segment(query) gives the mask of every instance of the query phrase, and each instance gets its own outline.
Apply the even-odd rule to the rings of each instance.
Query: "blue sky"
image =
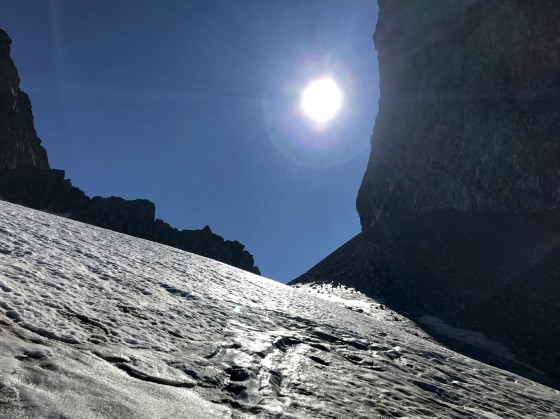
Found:
[[[155,202],[158,216],[177,228],[195,229],[209,225],[216,234],[245,244],[265,276],[285,282],[299,276],[360,231],[354,201],[369,158],[369,139],[377,111],[378,93],[377,57],[371,40],[378,14],[375,0],[220,0],[177,1],[113,0],[0,0],[0,26],[12,37],[12,56],[20,72],[21,86],[31,97],[37,131],[47,150],[52,167],[66,170],[67,177],[90,196],[121,196],[128,199],[145,198]],[[298,100],[307,82],[326,73],[335,78],[344,92],[344,105],[335,119],[320,131],[300,113]]]

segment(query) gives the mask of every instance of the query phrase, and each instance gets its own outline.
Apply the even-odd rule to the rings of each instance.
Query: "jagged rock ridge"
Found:
[[[7,34],[0,29],[0,197],[11,202],[59,214],[63,214],[73,219],[116,231],[158,242],[214,259],[260,275],[259,269],[255,266],[253,257],[239,241],[229,241],[213,233],[208,226],[200,230],[178,230],[161,220],[155,220],[155,204],[145,199],[127,200],[117,197],[88,197],[66,179],[64,171],[50,169],[46,151],[41,145],[34,127],[30,101],[27,95],[20,90],[18,72],[10,56],[11,41]]]
[[[518,358],[550,374],[552,379],[560,389],[560,350],[558,346],[560,297],[560,210],[527,216],[516,214],[465,214],[454,212],[437,212],[407,216],[382,218],[373,227],[362,232],[291,283],[328,283],[354,287],[367,294],[385,300],[387,304],[413,318],[434,315],[454,326],[483,333],[490,338],[507,346]],[[474,357],[494,364],[496,360],[468,347],[454,348]],[[496,365],[535,379],[529,370],[520,371],[516,365],[500,362]]]
[[[363,232],[293,282],[330,282],[350,286],[384,299],[393,307],[414,315],[433,314],[456,326],[477,330],[511,348],[518,357],[553,375],[560,383],[560,319],[560,213],[557,206],[560,198],[560,8],[560,2],[531,2],[519,0],[401,1],[379,0],[379,17],[374,39],[379,58],[381,99],[372,138],[371,157],[356,201]]]
[[[31,103],[27,95],[19,89],[20,80],[15,66],[10,56],[11,38],[0,28],[0,168],[14,168],[30,164],[40,168],[49,169],[49,163],[45,149],[41,146],[41,142],[36,133],[33,124],[33,117],[31,109]]]

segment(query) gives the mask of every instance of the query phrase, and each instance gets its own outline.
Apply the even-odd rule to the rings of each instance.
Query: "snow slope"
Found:
[[[137,418],[257,417],[318,418],[324,417],[359,418],[392,417],[459,418],[560,418],[560,394],[555,390],[459,355],[438,345],[406,319],[384,309],[372,300],[349,303],[344,298],[317,296],[305,289],[291,288],[214,261],[168,247],[0,201],[0,417]]]

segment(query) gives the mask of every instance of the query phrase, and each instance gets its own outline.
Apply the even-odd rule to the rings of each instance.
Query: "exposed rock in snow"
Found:
[[[168,247],[0,201],[0,416],[13,418],[36,417],[254,417],[318,418],[322,417],[551,418],[560,416],[560,396],[556,390],[473,360],[439,346],[410,321],[385,309],[381,304],[346,289],[318,293],[310,287],[294,289],[215,261]]]

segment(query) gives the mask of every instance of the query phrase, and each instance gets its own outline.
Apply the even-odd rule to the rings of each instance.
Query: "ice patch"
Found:
[[[437,333],[455,340],[463,342],[475,347],[486,350],[498,356],[506,359],[515,360],[515,357],[507,347],[489,339],[482,333],[470,330],[454,327],[443,322],[443,320],[431,315],[424,315],[417,320],[422,324],[433,330]]]

